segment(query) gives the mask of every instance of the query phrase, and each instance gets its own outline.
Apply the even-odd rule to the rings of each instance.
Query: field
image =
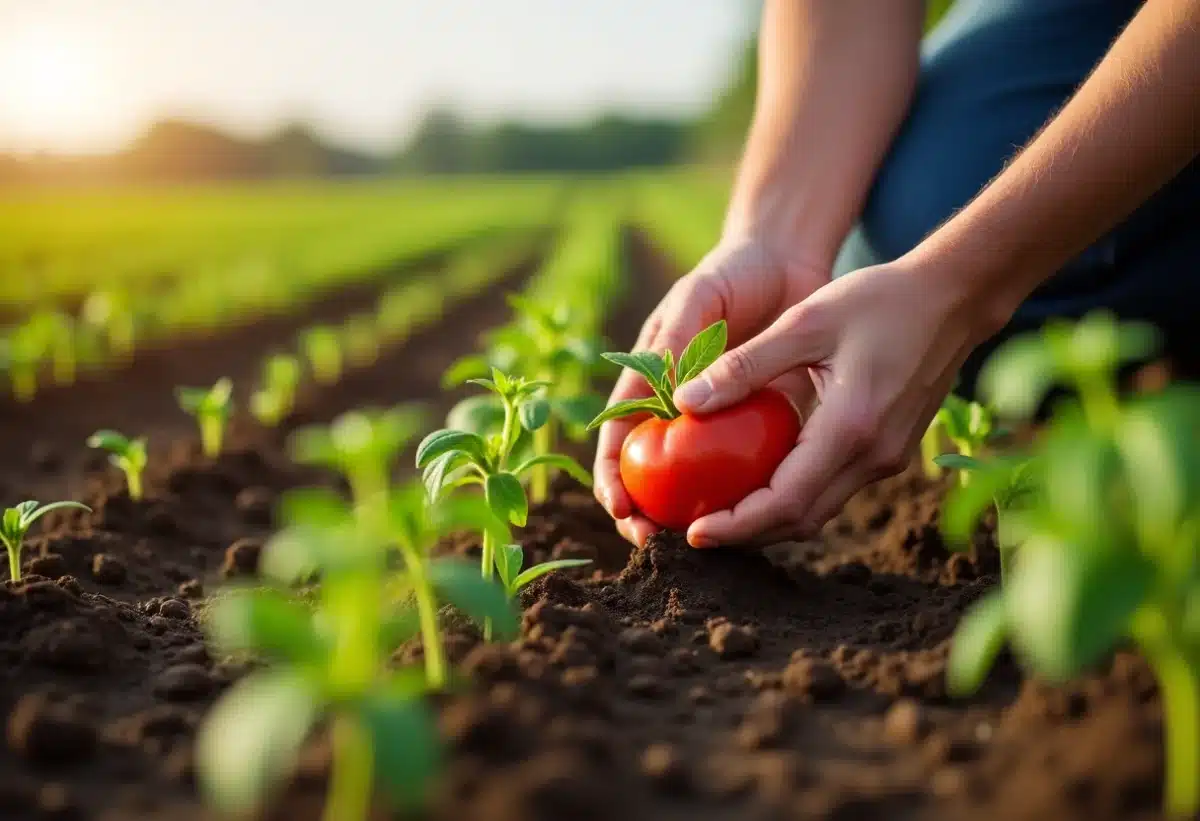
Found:
[[[262,658],[214,646],[205,629],[229,588],[259,585],[267,546],[282,526],[281,503],[300,487],[358,491],[333,471],[296,461],[293,435],[356,410],[418,403],[424,424],[389,463],[398,484],[414,476],[415,442],[478,388],[442,378],[514,317],[506,294],[572,309],[564,332],[628,351],[644,318],[676,278],[703,255],[719,230],[725,182],[709,175],[676,172],[614,179],[464,180],[455,182],[9,196],[0,207],[0,317],[10,328],[0,347],[0,502],[76,500],[91,510],[55,510],[32,527],[23,552],[23,579],[0,588],[0,711],[7,729],[0,751],[0,819],[216,819],[202,794],[195,739],[214,703],[267,665]],[[522,590],[519,634],[489,643],[458,611],[440,611],[445,652],[455,672],[444,691],[426,696],[444,753],[426,805],[411,817],[465,821],[808,819],[1044,819],[1163,819],[1163,718],[1156,678],[1134,647],[1124,645],[1064,684],[1030,676],[1004,651],[982,689],[965,699],[947,694],[947,659],[960,617],[1000,580],[994,518],[986,517],[969,552],[953,552],[941,531],[941,506],[956,477],[929,478],[916,466],[863,492],[815,541],[754,550],[693,551],[671,533],[633,554],[585,487],[559,473],[515,533],[527,563],[574,559],[592,562],[545,575]],[[324,810],[332,760],[344,754],[336,729],[317,722],[264,817],[353,821]],[[203,452],[195,421],[178,406],[176,387],[209,387],[229,377],[235,408],[218,455]],[[132,499],[125,475],[86,442],[100,428],[149,438],[143,499]],[[608,388],[616,369],[563,367],[540,375],[555,401]],[[460,531],[436,540],[434,555],[480,561],[480,537]],[[385,648],[397,669],[429,666],[420,637]],[[293,353],[303,375],[295,386],[269,384],[268,358]],[[589,465],[589,442],[561,435],[561,449]],[[251,728],[244,739],[269,769],[280,746],[255,747]]]

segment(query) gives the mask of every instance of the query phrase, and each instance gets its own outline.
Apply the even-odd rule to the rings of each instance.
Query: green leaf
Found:
[[[631,369],[643,376],[653,388],[664,389],[666,377],[666,367],[663,358],[658,354],[648,351],[640,351],[632,353],[603,353],[603,358],[622,367]]]
[[[650,413],[661,418],[671,418],[661,400],[656,398],[650,398],[623,400],[615,403],[607,408],[590,422],[587,429],[593,430],[609,420],[644,413]]]
[[[249,652],[259,653],[294,664],[314,664],[322,661],[327,649],[314,630],[310,609],[278,591],[267,588],[235,590],[218,598],[208,612],[205,621],[213,640],[225,653]]]
[[[255,674],[235,684],[210,712],[198,734],[196,745],[196,766],[200,788],[220,811],[232,814],[246,814],[262,806],[290,773],[301,748],[322,708],[317,689],[312,682],[292,670]]]
[[[1013,644],[1022,658],[1040,674],[1054,681],[1066,680],[1100,659],[1125,635],[1133,615],[1150,591],[1154,578],[1154,566],[1134,551],[1096,550],[1039,536],[1024,543],[1007,587],[1005,597]]]
[[[440,736],[435,722],[423,701],[385,690],[368,694],[359,705],[358,713],[372,740],[375,780],[395,804],[402,808],[416,807],[423,802],[441,766]]]
[[[445,490],[448,475],[452,474],[454,470],[467,462],[467,456],[460,451],[447,451],[434,459],[423,469],[422,482],[425,489],[427,498],[432,502],[438,501]]]
[[[456,360],[444,373],[440,382],[444,388],[456,387],[465,383],[470,379],[484,377],[489,373],[490,365],[486,357],[478,355],[469,355]]]
[[[503,588],[498,584],[483,578],[477,566],[456,560],[441,560],[430,563],[430,576],[440,598],[449,602],[480,625],[491,619],[495,636],[504,639],[514,637],[519,629],[518,617]]]
[[[1096,436],[1083,426],[1055,430],[1043,443],[1042,488],[1045,497],[1044,504],[1060,527],[1065,528],[1071,539],[1083,545],[1091,546],[1115,543],[1122,538],[1122,525],[1128,526],[1128,520],[1114,513],[1115,493],[1119,493],[1120,461],[1114,445],[1108,436]]]
[[[978,471],[984,469],[986,464],[983,460],[973,457],[955,453],[939,454],[934,460],[935,464],[941,467],[948,469],[967,471]]]
[[[340,466],[341,457],[328,428],[309,426],[297,430],[291,435],[288,449],[292,459],[297,463],[334,468]]]
[[[494,393],[500,393],[498,386],[493,380],[486,378],[474,378],[465,380],[465,384],[475,385]]]
[[[23,514],[21,523],[23,528],[27,530],[35,522],[47,514],[56,510],[63,509],[78,509],[91,513],[92,509],[86,505],[77,502],[69,501],[60,501],[45,505],[39,508],[33,509],[27,509],[27,512]]]
[[[588,393],[577,396],[562,399],[552,400],[552,413],[566,425],[571,427],[586,428],[593,419],[605,410],[607,399],[602,395],[595,393]]]
[[[952,696],[969,696],[980,688],[1004,645],[1009,629],[1006,605],[1002,592],[992,592],[974,604],[963,617],[955,633],[947,666],[947,688]]]
[[[409,603],[407,606],[400,608],[385,616],[380,626],[380,642],[383,652],[390,654],[399,646],[418,635],[420,631],[420,617],[414,603]]]
[[[521,476],[537,465],[546,465],[563,471],[582,484],[590,487],[592,483],[592,478],[589,472],[575,460],[567,456],[559,454],[542,454],[528,459],[515,468],[513,472],[516,476]]]
[[[325,488],[299,488],[287,491],[281,496],[279,504],[279,519],[287,525],[308,527],[325,530],[345,527],[351,523],[351,511],[342,496],[332,490]]]
[[[520,527],[525,525],[528,512],[528,504],[524,489],[516,477],[512,473],[503,472],[489,475],[485,482],[485,496],[488,505],[497,516]]]
[[[523,402],[518,409],[519,417],[522,427],[531,432],[538,430],[546,424],[550,415],[550,403],[546,398],[536,397]]]
[[[128,450],[131,443],[129,439],[118,432],[110,430],[100,430],[91,435],[87,441],[88,448],[101,449],[117,454],[122,454]]]
[[[523,547],[518,544],[499,545],[495,551],[495,564],[499,575],[506,589],[514,591],[513,582],[520,573],[523,562]]]
[[[681,385],[694,378],[715,362],[724,353],[728,340],[726,320],[720,320],[699,333],[688,343],[680,357],[676,371],[678,376],[677,382]]]
[[[588,559],[560,559],[545,562],[527,569],[517,577],[513,586],[515,590],[519,590],[538,578],[556,570],[585,566],[593,563]]]
[[[504,418],[504,407],[499,397],[493,394],[471,396],[464,399],[455,405],[446,417],[446,427],[451,429],[465,431],[484,437],[502,429]]]
[[[479,435],[465,431],[443,429],[429,434],[418,446],[416,457],[416,468],[423,468],[439,455],[453,451],[460,451],[479,464],[487,464],[485,443]]]
[[[1026,420],[1034,415],[1046,394],[1059,375],[1052,353],[1037,333],[1030,333],[1014,337],[999,348],[986,362],[979,377],[980,392],[1002,416]]]
[[[197,414],[204,404],[208,394],[206,390],[198,388],[188,387],[176,388],[176,394],[178,402],[184,411],[191,414]]]

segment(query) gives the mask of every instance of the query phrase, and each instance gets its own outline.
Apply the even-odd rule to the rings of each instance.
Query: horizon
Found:
[[[266,0],[250,8],[225,0],[176,0],[168,7],[150,0],[111,0],[101,7],[83,0],[0,0],[0,153],[22,156],[114,154],[129,145],[157,121],[184,120],[209,126],[244,139],[260,140],[290,125],[301,124],[330,144],[379,157],[397,151],[432,107],[448,107],[473,125],[512,119],[541,125],[574,123],[613,113],[636,117],[681,118],[699,115],[726,85],[753,24],[752,4],[713,0],[658,0],[653,5],[627,0],[567,6],[553,0],[445,0],[437,4],[352,0],[295,5],[286,0]]]

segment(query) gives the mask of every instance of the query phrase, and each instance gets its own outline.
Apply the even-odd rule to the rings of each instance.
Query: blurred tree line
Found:
[[[261,140],[236,137],[210,126],[178,120],[159,121],[124,151],[105,157],[16,159],[0,155],[0,183],[151,181],[317,177],[390,174],[462,174],[528,172],[600,172],[696,161],[726,164],[735,161],[752,116],[757,78],[757,49],[753,39],[743,47],[727,87],[717,94],[709,110],[696,119],[643,118],[610,113],[580,124],[550,125],[510,122],[479,124],[467,121],[448,106],[435,106],[425,117],[407,144],[392,156],[378,156],[334,146],[305,125],[293,124]],[[953,0],[926,0],[927,29],[943,16]],[[759,3],[751,3],[747,10],[757,15]]]

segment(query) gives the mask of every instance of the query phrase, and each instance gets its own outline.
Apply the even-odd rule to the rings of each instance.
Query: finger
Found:
[[[858,469],[849,469],[840,474],[816,500],[797,528],[797,533],[804,539],[815,538],[829,521],[840,512],[852,496],[877,479],[872,473]]]
[[[675,402],[681,409],[695,413],[711,412],[733,404],[798,367],[819,364],[832,353],[833,335],[826,332],[810,319],[810,312],[803,303],[785,312],[763,332],[740,346],[726,352],[697,378],[680,387],[675,393]]]
[[[617,521],[617,530],[623,537],[640,549],[644,547],[649,537],[661,529],[652,522],[642,517],[636,515]]]
[[[662,306],[662,321],[658,332],[651,343],[651,349],[659,353],[669,349],[677,359],[687,345],[698,333],[719,320],[725,318],[724,303],[714,282],[705,277],[693,277],[686,281],[665,300]]]
[[[625,518],[633,512],[633,506],[620,479],[619,464],[621,449],[626,437],[640,420],[636,417],[623,417],[605,422],[599,429],[596,452],[593,465],[593,491],[595,497],[613,518]],[[650,387],[634,372],[626,370],[619,377],[610,396],[609,404],[629,399],[639,398],[651,395]]]
[[[787,372],[771,382],[769,387],[779,391],[789,398],[800,415],[802,420],[811,415],[816,402],[816,390],[811,377],[806,369],[802,368]]]
[[[730,510],[713,513],[694,522],[688,530],[688,542],[696,546],[741,543],[771,530],[804,521],[812,506],[835,477],[861,452],[867,441],[865,427],[848,406],[846,390],[827,395],[825,402],[818,406],[802,431],[798,444],[777,469],[769,486],[752,493]]]

